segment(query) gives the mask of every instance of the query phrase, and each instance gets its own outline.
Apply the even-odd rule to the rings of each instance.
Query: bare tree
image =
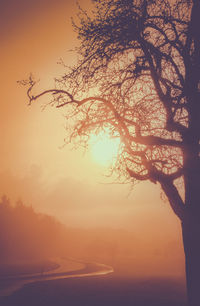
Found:
[[[200,140],[200,0],[93,0],[94,12],[90,14],[79,8],[78,21],[73,23],[74,28],[81,43],[77,51],[79,58],[77,65],[69,69],[63,77],[56,79],[56,87],[37,94],[32,94],[35,83],[32,78],[24,83],[29,85],[28,94],[31,103],[45,94],[52,94],[53,100],[49,103],[54,104],[57,108],[66,107],[69,140],[81,144],[87,143],[90,133],[106,129],[112,137],[121,137],[121,148],[114,168],[121,176],[125,176],[135,180],[149,180],[154,183],[158,183],[166,195],[173,210],[180,220],[182,225],[184,247],[186,259],[186,270],[189,305],[200,305],[200,158],[199,154]],[[181,196],[178,181],[182,181],[182,187],[184,195]]]

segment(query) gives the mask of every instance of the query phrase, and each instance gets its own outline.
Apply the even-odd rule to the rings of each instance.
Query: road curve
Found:
[[[59,261],[59,267],[55,270],[42,273],[37,273],[28,275],[18,276],[19,277],[13,276],[6,277],[0,279],[0,296],[8,296],[21,288],[26,284],[41,281],[70,278],[78,278],[82,277],[99,276],[115,272],[112,267],[104,264],[93,262],[87,262],[70,258],[60,258]],[[84,266],[81,269],[72,271],[66,271],[66,268],[64,262],[68,261],[67,260],[82,264]]]

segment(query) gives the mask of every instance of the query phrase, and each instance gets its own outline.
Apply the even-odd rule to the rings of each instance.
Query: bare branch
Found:
[[[175,214],[177,215],[179,219],[183,221],[185,216],[185,206],[183,201],[177,189],[173,183],[169,180],[164,180],[160,182],[162,188],[169,200],[170,205]]]

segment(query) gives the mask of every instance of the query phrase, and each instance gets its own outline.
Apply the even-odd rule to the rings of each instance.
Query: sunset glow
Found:
[[[141,136],[147,136],[146,129],[152,129],[152,135],[161,135],[158,125],[163,117],[159,118],[160,107],[154,107],[154,100],[150,101],[147,93],[141,107],[137,103],[143,95],[142,87],[135,85],[132,72],[135,68],[136,58],[130,48],[115,59],[113,63],[108,64],[108,74],[103,78],[104,72],[91,80],[93,85],[80,83],[81,90],[73,90],[71,86],[69,97],[64,91],[70,83],[67,79],[56,85],[63,93],[59,94],[44,94],[30,104],[27,94],[28,87],[22,86],[20,81],[28,79],[31,73],[36,84],[29,93],[30,97],[37,96],[40,92],[55,89],[55,80],[66,74],[68,67],[72,67],[80,60],[75,51],[80,44],[71,22],[72,17],[78,24],[79,4],[91,18],[94,4],[102,5],[103,1],[82,0],[78,1],[49,0],[1,1],[1,83],[1,119],[0,210],[0,305],[26,306],[30,304],[40,306],[85,305],[89,306],[126,305],[143,305],[143,300],[160,306],[159,301],[166,303],[168,291],[175,297],[175,289],[180,294],[179,278],[184,284],[185,274],[185,264],[181,225],[161,191],[161,185],[143,181],[138,184],[126,172],[126,158],[130,155],[127,148],[130,140],[133,150],[137,151],[137,146],[134,141],[137,126],[141,123]],[[102,267],[111,266],[115,273],[107,276],[77,277],[81,269],[85,274],[97,269],[96,263]],[[151,137],[145,151],[141,142],[138,146],[142,151],[141,155],[148,165],[157,163],[157,157],[150,153]],[[118,76],[116,71],[125,69],[130,63],[131,70],[126,73],[122,73],[119,79],[123,84],[118,87]],[[132,1],[115,1],[107,0],[110,4],[122,3],[122,11]],[[127,37],[113,30],[109,35],[126,41]],[[179,144],[175,132],[166,132],[163,136],[163,140],[174,133],[174,142]],[[59,97],[68,103],[61,108],[55,99]],[[3,295],[9,288],[21,291],[8,295]],[[124,20],[124,31],[133,27],[131,22],[129,27]],[[88,48],[95,52],[88,35]],[[163,145],[156,153],[168,151]],[[169,25],[159,21],[168,32]],[[151,110],[153,121],[146,118]],[[114,86],[103,86],[107,81],[111,82]],[[106,7],[101,13],[102,17],[106,16]],[[130,136],[126,143],[126,129]],[[99,65],[94,56],[94,67]],[[145,95],[149,85],[145,82]],[[133,153],[133,157],[137,164],[137,158]],[[100,32],[98,38],[105,35]],[[166,116],[164,110],[160,116]],[[167,305],[176,305],[170,301]],[[112,45],[109,52],[114,52]],[[121,119],[123,126],[118,125]],[[121,88],[121,96],[117,95]],[[176,44],[172,37],[170,41]],[[27,283],[22,281],[27,277]]]
[[[113,163],[113,162],[116,158],[119,150],[120,140],[119,138],[110,138],[108,134],[107,134],[103,132],[97,135],[93,135],[92,134],[90,144],[91,142],[91,152],[92,156],[95,161],[96,162],[102,165],[107,166]]]

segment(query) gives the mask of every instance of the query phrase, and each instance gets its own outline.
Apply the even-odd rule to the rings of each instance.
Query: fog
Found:
[[[75,1],[47,1],[41,1],[5,1],[1,3],[1,48],[0,53],[2,62],[1,85],[1,135],[0,195],[5,194],[11,201],[5,205],[1,201],[0,227],[1,261],[10,263],[41,260],[62,255],[112,264],[118,273],[141,276],[166,275],[182,276],[184,272],[183,253],[179,222],[171,210],[168,203],[161,200],[159,186],[145,183],[138,184],[131,192],[131,186],[111,184],[112,180],[105,179],[106,170],[96,164],[89,153],[84,154],[79,150],[73,152],[69,146],[63,147],[65,135],[65,117],[54,109],[46,109],[41,113],[42,102],[27,108],[26,90],[18,85],[16,81],[26,78],[32,71],[41,82],[41,87],[48,88],[52,86],[52,79],[61,72],[57,63],[62,56],[67,64],[75,60],[73,53],[66,52],[77,44],[72,29],[70,17],[75,14]],[[88,5],[88,1],[80,0],[81,4]]]
[[[45,214],[36,213],[32,207],[25,206],[21,200],[16,203],[11,203],[5,195],[0,202],[0,219],[1,271],[4,265],[43,261],[58,257],[74,257],[72,258],[88,261],[93,261],[112,265],[117,274],[135,277],[172,277],[179,278],[184,276],[184,263],[183,252],[179,237],[180,233],[177,232],[175,238],[174,231],[169,232],[156,215],[149,220],[148,211],[145,217],[138,213],[132,220],[132,226],[118,228],[110,226],[74,226],[64,225],[53,217]]]

